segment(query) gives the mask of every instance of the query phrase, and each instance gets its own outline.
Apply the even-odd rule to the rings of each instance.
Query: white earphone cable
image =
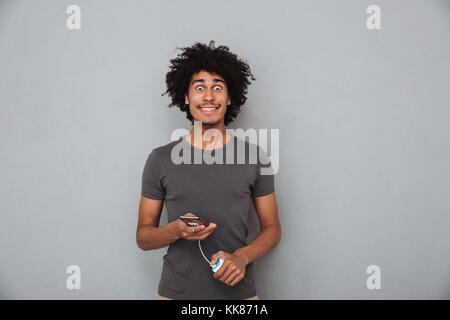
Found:
[[[201,253],[204,258],[209,264],[211,267],[211,261],[208,260],[204,254],[202,249],[201,247],[200,240],[198,240],[199,250],[200,248]]]

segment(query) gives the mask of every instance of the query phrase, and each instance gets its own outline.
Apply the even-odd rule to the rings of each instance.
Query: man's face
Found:
[[[202,121],[202,125],[215,125],[224,122],[224,117],[226,112],[227,106],[231,104],[230,98],[228,94],[228,89],[224,79],[220,76],[214,73],[210,73],[202,70],[197,73],[192,75],[189,86],[188,92],[185,96],[185,103],[189,104],[192,117],[197,121]]]

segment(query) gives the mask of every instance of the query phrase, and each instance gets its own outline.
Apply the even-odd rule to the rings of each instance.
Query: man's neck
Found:
[[[206,149],[215,149],[220,148],[226,144],[230,140],[231,136],[230,134],[226,133],[226,131],[223,123],[214,126],[202,125],[201,126],[197,123],[195,123],[190,132],[186,137],[190,144],[197,148]],[[210,129],[216,129],[214,130],[208,130]]]

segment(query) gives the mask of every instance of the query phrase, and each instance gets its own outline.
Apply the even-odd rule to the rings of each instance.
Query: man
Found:
[[[169,246],[164,262],[158,290],[158,299],[258,299],[253,276],[253,261],[264,255],[278,244],[281,237],[281,230],[274,188],[274,175],[261,175],[261,168],[271,166],[267,158],[252,164],[248,161],[250,157],[246,148],[245,164],[236,164],[237,150],[234,146],[243,141],[225,131],[225,126],[235,119],[246,99],[247,87],[254,78],[247,63],[241,60],[225,46],[214,47],[214,41],[208,45],[198,43],[185,49],[176,59],[171,59],[171,69],[166,76],[167,91],[173,100],[170,106],[178,106],[194,125],[190,133],[176,141],[152,150],[146,161],[142,177],[142,189],[136,238],[138,247],[145,251]],[[246,244],[247,222],[252,199],[260,222],[260,232],[250,243]],[[197,216],[208,222],[208,226],[189,226],[178,217],[182,215]],[[195,155],[202,157],[207,154],[223,161],[195,164]],[[166,205],[169,223],[163,226],[159,224],[164,201]],[[181,146],[184,159],[192,160],[179,164],[173,160]],[[212,272],[211,265],[215,265],[219,258],[223,258],[223,264],[217,272]],[[228,164],[226,156],[230,152],[234,163]],[[197,130],[200,123],[201,131]]]

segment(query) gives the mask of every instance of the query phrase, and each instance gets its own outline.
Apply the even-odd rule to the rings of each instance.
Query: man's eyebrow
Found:
[[[203,83],[206,81],[203,79],[199,79],[195,80],[190,84],[193,85],[197,82]],[[217,79],[213,79],[213,80],[215,83],[220,82],[224,83],[224,84],[226,83],[222,80],[220,79],[215,78]]]

